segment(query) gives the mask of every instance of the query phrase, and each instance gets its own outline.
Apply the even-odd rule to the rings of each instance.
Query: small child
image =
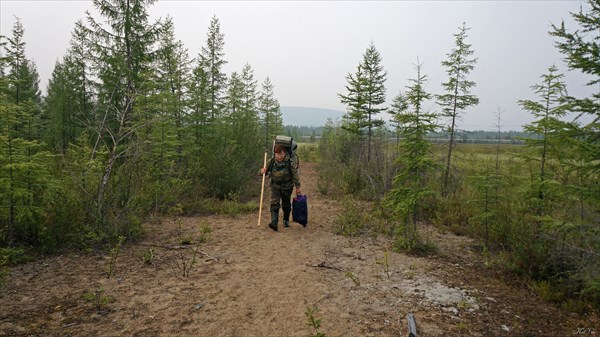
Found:
[[[297,166],[293,163],[283,145],[277,143],[274,148],[274,156],[267,162],[266,167],[261,169],[260,173],[270,175],[270,179],[271,201],[270,205],[271,215],[271,221],[268,226],[276,232],[278,229],[278,220],[280,204],[283,210],[284,227],[289,227],[289,217],[291,210],[291,196],[293,188],[295,185],[297,195],[301,194],[300,183]]]

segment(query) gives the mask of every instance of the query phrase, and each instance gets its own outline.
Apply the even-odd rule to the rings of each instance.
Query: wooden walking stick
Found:
[[[264,172],[262,176],[262,183],[260,199],[259,213],[258,222],[258,227],[260,227],[262,211],[262,207],[264,191],[264,187],[265,181],[266,171]],[[265,152],[264,157],[264,161],[263,168],[265,168],[266,170],[267,152]]]

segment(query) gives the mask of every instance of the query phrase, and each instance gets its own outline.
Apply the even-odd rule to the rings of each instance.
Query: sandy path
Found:
[[[126,245],[118,256],[114,276],[107,280],[105,271],[110,258],[91,255],[66,255],[50,257],[12,268],[7,284],[0,296],[0,336],[311,336],[316,332],[307,326],[305,314],[307,307],[319,307],[316,317],[322,319],[321,331],[328,336],[406,336],[406,313],[414,312],[421,336],[565,336],[576,327],[592,327],[537,299],[525,290],[508,286],[491,271],[483,271],[470,259],[469,240],[451,235],[432,234],[446,251],[446,258],[417,258],[395,253],[389,253],[389,274],[375,261],[383,259],[389,243],[385,239],[347,238],[333,234],[334,218],[340,208],[339,203],[317,194],[317,166],[312,163],[302,163],[303,192],[309,197],[309,225],[305,228],[295,223],[274,233],[266,226],[269,216],[265,208],[261,227],[257,227],[257,214],[235,217],[217,216],[164,219],[159,223],[147,225],[147,232],[141,242]],[[210,256],[200,255],[187,276],[183,276],[183,260],[189,265],[193,254],[191,247],[176,250],[181,236],[198,234],[198,228],[206,225],[212,228],[209,240],[198,247]],[[152,248],[154,255],[151,265],[142,262],[141,256]],[[92,298],[95,290],[103,304],[95,305]],[[347,275],[348,271],[356,278],[356,283]]]

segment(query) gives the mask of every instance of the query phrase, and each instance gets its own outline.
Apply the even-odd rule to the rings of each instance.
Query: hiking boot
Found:
[[[289,227],[289,217],[290,213],[284,211],[283,217],[284,221],[284,227]]]
[[[271,221],[269,224],[269,226],[272,230],[277,231],[278,229],[278,211],[274,212],[271,212]]]

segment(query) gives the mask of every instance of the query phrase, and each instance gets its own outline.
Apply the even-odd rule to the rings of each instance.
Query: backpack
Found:
[[[275,145],[279,144],[283,145],[286,151],[289,155],[290,163],[293,163],[295,168],[299,171],[299,159],[297,153],[297,149],[298,145],[293,139],[292,137],[285,136],[281,135],[277,135],[273,143],[273,154],[274,152]],[[270,171],[273,163],[271,163]],[[290,167],[291,170],[291,164]]]

